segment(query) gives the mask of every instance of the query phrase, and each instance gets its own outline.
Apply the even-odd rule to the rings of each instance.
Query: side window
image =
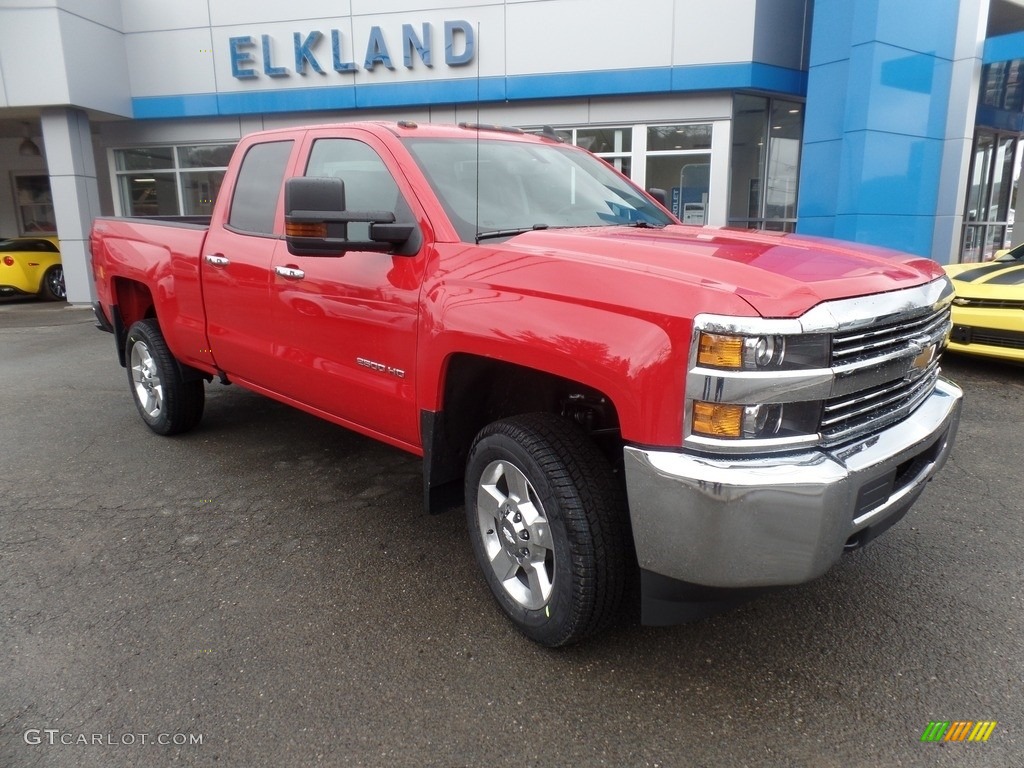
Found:
[[[382,160],[374,150],[360,141],[349,139],[319,139],[314,142],[305,175],[309,177],[335,177],[343,180],[345,188],[345,204],[347,209],[353,211],[388,211],[394,213],[398,222],[413,222],[412,211],[402,196],[394,179]],[[349,240],[369,240],[368,224],[357,222],[349,224]]]
[[[247,233],[273,235],[276,208],[293,142],[282,141],[254,145],[247,152],[243,160],[235,186],[228,222],[231,228]]]

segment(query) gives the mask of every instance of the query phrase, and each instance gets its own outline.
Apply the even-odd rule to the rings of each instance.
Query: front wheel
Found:
[[[538,643],[552,647],[575,643],[607,626],[618,614],[627,580],[629,536],[623,495],[610,465],[589,437],[573,423],[551,414],[530,414],[496,422],[483,429],[475,440],[467,462],[466,485],[467,520],[474,553],[497,602],[519,630]]]
[[[205,392],[202,379],[186,380],[168,347],[156,319],[146,319],[134,323],[129,330],[126,342],[126,355],[128,378],[134,402],[145,423],[157,434],[172,435],[190,430],[200,421],[203,412]]]

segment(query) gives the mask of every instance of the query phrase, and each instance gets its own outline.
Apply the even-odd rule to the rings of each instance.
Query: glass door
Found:
[[[1013,222],[1012,200],[1020,165],[1018,155],[1020,148],[1018,135],[979,130],[975,138],[964,217],[963,235],[961,244],[960,261],[964,263],[990,261],[1000,249],[1009,248]]]
[[[738,94],[734,97],[733,132],[729,218],[729,226],[791,232],[795,229],[800,158],[803,130],[804,107],[801,103],[747,94]]]

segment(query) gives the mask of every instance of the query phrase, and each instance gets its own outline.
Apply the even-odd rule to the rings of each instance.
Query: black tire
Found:
[[[125,356],[130,391],[136,406],[147,426],[159,435],[171,435],[189,431],[200,421],[204,407],[205,390],[203,379],[185,380],[175,359],[167,346],[156,319],[146,319],[134,323],[129,330],[126,341]]]
[[[47,269],[43,276],[38,294],[41,299],[48,301],[62,301],[66,300],[66,290],[64,274],[62,265],[55,265]]]
[[[553,414],[538,413],[514,417],[493,423],[477,434],[466,464],[466,514],[474,553],[497,603],[522,633],[544,646],[557,647],[575,643],[607,627],[618,617],[630,567],[631,541],[622,487],[603,454],[581,428]]]

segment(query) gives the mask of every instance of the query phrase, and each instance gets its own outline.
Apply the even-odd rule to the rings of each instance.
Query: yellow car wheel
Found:
[[[39,294],[40,298],[50,301],[61,301],[66,300],[66,289],[63,269],[62,265],[54,265],[46,271],[41,282]]]

